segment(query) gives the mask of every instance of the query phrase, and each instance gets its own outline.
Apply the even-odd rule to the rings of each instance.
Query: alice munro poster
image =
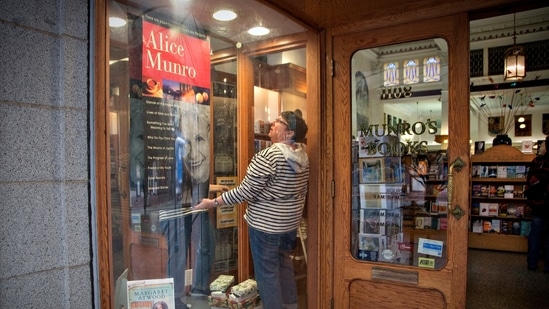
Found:
[[[181,194],[184,176],[182,157],[184,143],[177,142],[184,138],[181,122],[186,120],[187,111],[209,115],[210,103],[210,49],[209,38],[199,29],[173,24],[155,17],[145,15],[137,19],[130,35],[134,43],[130,52],[130,206],[135,209],[165,208],[169,205],[181,204],[177,199]]]
[[[175,308],[173,280],[172,278],[165,279],[127,281],[128,297],[128,305],[129,309],[154,309],[158,308],[165,309]]]

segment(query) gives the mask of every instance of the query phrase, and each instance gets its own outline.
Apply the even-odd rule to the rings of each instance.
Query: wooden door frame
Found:
[[[346,309],[349,305],[349,292],[350,278],[372,279],[372,267],[376,266],[391,270],[411,270],[419,272],[418,287],[438,289],[446,295],[446,308],[465,308],[467,268],[467,243],[468,227],[466,214],[460,221],[449,215],[448,229],[447,266],[438,271],[430,271],[409,267],[386,264],[358,262],[351,256],[349,239],[350,233],[350,157],[338,157],[337,149],[350,149],[350,137],[347,131],[339,133],[337,123],[349,123],[351,106],[350,88],[350,58],[357,49],[369,48],[423,39],[438,37],[446,39],[448,44],[448,100],[449,104],[448,131],[457,133],[469,129],[469,111],[469,23],[467,13],[442,17],[358,32],[328,36],[327,53],[332,55],[334,60],[332,76],[327,75],[327,94],[328,102],[332,102],[333,109],[327,108],[327,113],[332,114],[333,138],[328,145],[333,145],[333,158],[332,162],[334,185],[332,207],[327,206],[325,210],[333,209],[332,213],[325,216],[326,224],[331,220],[333,228],[322,233],[328,239],[332,233],[333,246],[323,245],[332,252],[332,256],[327,258],[325,265],[326,270],[323,274],[319,291],[334,291],[331,299],[325,298],[320,301],[322,308],[336,307]],[[458,173],[454,173],[455,188],[468,188],[464,190],[455,190],[451,201],[452,205],[460,205],[462,209],[468,210],[469,152],[468,134],[456,134],[449,140],[448,160],[450,164],[459,156],[465,163],[465,167]],[[459,122],[455,115],[462,115]],[[343,257],[335,256],[342,251]],[[447,282],[442,287],[440,282]],[[327,270],[333,268],[332,274]],[[343,108],[337,109],[336,104]]]

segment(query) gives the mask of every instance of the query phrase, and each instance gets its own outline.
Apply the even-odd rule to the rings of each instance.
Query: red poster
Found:
[[[184,34],[183,29],[164,27],[143,20],[142,69],[142,76],[156,80],[160,80],[164,79],[205,88],[210,88],[210,48],[209,41]]]

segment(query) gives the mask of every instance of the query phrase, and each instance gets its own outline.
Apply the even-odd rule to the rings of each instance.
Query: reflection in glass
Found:
[[[241,51],[253,56],[255,44],[276,49],[275,41],[282,37],[306,33],[304,28],[256,1],[229,1],[239,14],[232,23],[215,20],[211,13],[218,9],[213,2],[205,1],[188,6],[184,4],[159,5],[154,1],[143,0],[128,6],[111,0],[109,13],[125,21],[125,25],[109,28],[109,85],[111,96],[108,107],[110,127],[109,139],[111,166],[108,222],[112,237],[110,241],[111,278],[117,281],[174,278],[177,308],[183,303],[209,307],[207,297],[195,298],[198,294],[209,295],[211,282],[222,274],[237,277],[239,273],[239,241],[239,221],[237,205],[227,205],[208,212],[190,213],[190,206],[204,197],[215,197],[220,185],[231,187],[238,185],[238,121],[239,110],[248,110],[254,102],[244,102],[245,106],[238,106],[237,59]],[[287,67],[304,64],[305,50],[302,44],[293,51],[284,47],[278,52],[260,55],[264,63],[272,67],[270,75],[290,72],[299,76],[300,86],[306,88],[304,68]],[[277,91],[276,110],[301,108],[306,114],[304,90],[280,83],[290,79],[283,76],[274,80],[263,77],[262,81]],[[248,29],[256,25],[258,19],[270,32],[259,37],[248,34]],[[125,300],[116,298],[115,308],[129,307]],[[120,295],[121,283],[113,294]]]
[[[446,184],[448,169],[445,146],[438,137],[447,134],[447,82],[446,77],[447,65],[437,60],[446,58],[446,43],[440,40],[427,40],[358,51],[352,57],[353,92],[352,134],[352,185],[352,254],[357,260],[379,263],[388,263],[434,269],[443,268],[446,262],[447,222],[448,218]],[[417,54],[418,46],[430,46]],[[416,59],[430,59],[421,63]],[[397,85],[408,84],[405,88]],[[402,68],[398,67],[399,62],[403,64]]]

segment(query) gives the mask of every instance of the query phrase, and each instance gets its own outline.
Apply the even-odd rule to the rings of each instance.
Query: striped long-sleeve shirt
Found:
[[[245,201],[249,202],[245,215],[245,219],[250,227],[264,232],[273,234],[289,232],[298,228],[301,220],[307,190],[309,173],[309,162],[303,144],[296,144],[296,151],[284,143],[276,143],[256,154],[249,165],[244,179],[239,186],[227,192],[223,193],[221,197],[225,204],[235,204]]]

